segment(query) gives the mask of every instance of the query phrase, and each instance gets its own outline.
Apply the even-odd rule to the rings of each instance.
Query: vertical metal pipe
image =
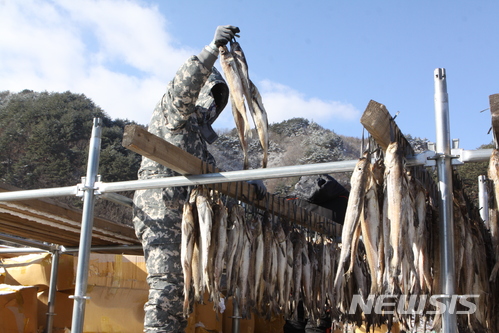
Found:
[[[438,186],[440,198],[440,203],[439,207],[440,215],[439,223],[440,235],[440,271],[441,293],[447,296],[444,302],[446,309],[442,316],[442,332],[447,333],[452,333],[457,332],[457,322],[455,313],[449,313],[450,298],[455,292],[454,244],[453,229],[454,229],[453,212],[453,191],[451,161],[450,136],[450,129],[448,99],[445,68],[438,68],[434,70],[435,96],[436,144],[438,180]]]
[[[71,333],[82,333],[83,329],[86,299],[89,299],[86,295],[88,280],[88,271],[90,252],[93,223],[94,203],[95,199],[94,194],[94,188],[97,176],[100,153],[102,126],[102,122],[100,118],[95,118],[94,120],[89,149],[89,154],[87,168],[87,172],[84,184],[84,200],[80,238],[79,252],[78,257],[76,277],[75,293],[72,297],[74,300]]]
[[[55,313],[54,314],[55,307],[56,289],[57,285],[58,273],[59,262],[60,250],[56,248],[52,253],[52,258],[50,278],[49,286],[48,303],[47,320],[46,333],[52,333],[53,327],[53,321]]]
[[[232,332],[235,333],[239,333],[240,331],[240,317],[241,319],[240,312],[240,292],[239,288],[236,288],[235,295],[235,297],[233,297],[233,315]]]
[[[479,209],[481,218],[487,227],[488,229],[489,225],[489,216],[488,193],[488,185],[487,187],[488,178],[484,175],[480,175],[479,177],[478,175],[479,201]]]

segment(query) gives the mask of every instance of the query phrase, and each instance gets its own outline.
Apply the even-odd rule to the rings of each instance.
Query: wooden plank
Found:
[[[390,134],[390,126],[392,117],[384,105],[373,100],[371,100],[368,105],[360,120],[361,123],[364,127],[372,136],[378,144],[384,151],[391,141]]]
[[[361,118],[360,122],[371,135],[379,146],[384,150],[385,150],[392,141],[398,141],[406,155],[414,153],[410,145],[404,136],[387,109],[386,106],[373,100],[371,100]]]
[[[127,125],[125,128],[122,144],[125,147],[139,154],[157,162],[183,175],[199,174],[199,170],[202,170],[203,166],[203,162],[194,156],[187,153],[182,149],[171,144],[159,137],[150,133],[143,127],[135,125]]]
[[[414,151],[386,107],[382,104],[375,101],[371,100],[361,118],[361,123],[380,147],[385,151],[389,144],[393,141],[398,142],[403,152],[404,156],[414,155]],[[411,173],[414,177],[422,182],[426,187],[429,192],[431,197],[437,198],[438,189],[432,177],[428,174],[425,166],[416,166],[411,168]]]
[[[36,199],[17,201],[11,204],[5,204],[5,209],[11,209],[14,211],[17,209],[8,206],[18,206],[20,210],[23,214],[35,216],[42,219],[52,220],[49,216],[56,216],[62,219],[54,222],[63,226],[68,223],[61,220],[66,219],[75,223],[68,224],[73,227],[79,228],[82,220],[82,212],[65,204],[57,202],[49,198]],[[136,237],[133,227],[94,216],[93,229],[93,234],[104,235],[107,237],[114,237],[118,239],[126,241],[132,244],[140,244]],[[20,190],[21,189],[0,182],[0,192]]]
[[[48,198],[17,201],[12,203],[0,203],[3,213],[0,213],[0,230],[14,235],[39,241],[48,242],[60,245],[69,246],[79,246],[80,231],[82,212],[67,205],[60,203]],[[139,245],[140,243],[136,237],[133,227],[121,224],[97,217],[94,217],[94,224],[92,241],[92,245],[113,245],[125,243],[131,245]],[[20,189],[0,182],[0,192],[21,190]],[[127,253],[133,254],[129,250]]]
[[[155,161],[183,175],[193,175],[218,172],[221,172],[221,170],[205,163],[201,160],[155,135],[150,133],[141,126],[133,125],[127,125],[125,129],[122,145],[131,150]],[[315,231],[333,236],[337,236],[341,235],[341,225],[323,216],[307,212],[306,210],[282,198],[269,194],[262,200],[258,200],[254,190],[254,186],[250,185],[246,182],[237,182],[233,183],[225,183],[215,184],[211,187],[219,191],[224,194],[263,210],[267,209],[280,217],[284,218]]]
[[[499,94],[494,94],[489,96],[490,111],[491,111],[492,124],[493,136],[495,144],[495,148],[499,150]]]

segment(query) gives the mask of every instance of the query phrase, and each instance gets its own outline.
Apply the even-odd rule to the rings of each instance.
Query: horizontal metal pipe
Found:
[[[50,197],[67,196],[74,196],[77,194],[78,186],[71,186],[69,187],[61,187],[42,189],[25,190],[17,191],[4,192],[0,193],[0,201],[13,201],[31,199],[37,199]]]
[[[131,207],[133,206],[133,201],[132,199],[116,193],[103,193],[102,196],[102,198],[115,203],[120,204],[124,206]]]
[[[168,187],[197,185],[250,180],[278,178],[307,175],[352,171],[358,160],[351,160],[349,161],[341,161],[313,164],[280,167],[259,169],[224,172],[211,174],[188,176],[180,176],[154,179],[126,181],[110,183],[95,182],[95,187],[101,194],[113,192]],[[78,193],[78,186],[6,192],[0,193],[0,201],[10,201],[62,196],[75,195]],[[126,200],[119,200],[121,204],[129,205]],[[114,196],[105,198],[111,200],[118,199]]]
[[[15,236],[2,233],[0,233],[0,240],[6,241],[6,242],[18,245],[28,246],[29,247],[43,249],[49,251],[51,251],[58,246],[52,244],[44,243]]]
[[[123,196],[111,193],[118,192],[167,187],[187,186],[263,179],[282,178],[289,177],[353,171],[358,160],[348,160],[323,163],[247,170],[233,171],[199,175],[170,177],[142,180],[136,180],[108,183],[96,182],[95,186],[105,199],[127,206],[131,206],[131,199]],[[4,192],[0,193],[0,201],[10,201],[73,195],[78,194],[78,186],[44,189]],[[492,149],[471,150],[453,149],[452,154],[458,156],[459,162],[475,162],[488,161],[492,152]],[[432,150],[407,158],[407,166],[430,165],[435,165],[434,161],[427,160],[435,155]]]
[[[128,181],[109,183],[97,183],[98,190],[103,193],[112,192],[119,192],[127,190],[136,190],[168,187],[187,186],[244,181],[250,180],[280,178],[307,175],[312,175],[337,172],[344,172],[353,170],[358,160],[352,160],[350,161],[341,161],[315,164],[291,166],[245,170],[224,172],[200,175],[170,177],[142,180]]]
[[[113,245],[107,246],[94,246],[89,249],[92,251],[110,251],[121,250],[119,251],[126,250],[143,250],[142,245],[123,245],[119,246]],[[43,253],[50,252],[50,250],[33,247],[27,248],[0,248],[0,253]],[[77,247],[62,247],[61,245],[60,250],[63,253],[77,253],[80,249]]]
[[[14,254],[21,253],[47,253],[50,251],[37,248],[0,248],[0,253],[4,254],[8,254],[10,253]]]
[[[107,246],[92,246],[89,251],[105,251],[124,250],[141,250],[143,249],[142,245],[111,245]],[[61,252],[66,253],[75,253],[79,251],[79,247],[65,247],[65,249]]]
[[[451,154],[455,155],[459,155],[459,159],[463,162],[465,163],[474,162],[484,162],[489,161],[493,150],[491,149],[468,150],[451,149]]]

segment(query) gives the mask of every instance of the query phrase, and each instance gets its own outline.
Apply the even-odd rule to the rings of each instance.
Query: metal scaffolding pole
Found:
[[[451,161],[452,157],[450,143],[450,129],[448,99],[445,68],[438,68],[434,70],[435,93],[436,146],[436,157],[438,177],[438,185],[440,200],[439,210],[440,214],[439,224],[440,234],[440,270],[441,292],[445,296],[444,301],[446,309],[442,315],[442,332],[447,333],[457,333],[457,319],[455,313],[451,313],[449,310],[451,298],[455,291],[454,247],[453,227],[454,229],[453,212],[453,192]]]
[[[105,245],[103,246],[93,246],[89,249],[92,251],[103,251],[101,252],[110,251],[116,251],[137,250],[142,250],[142,245]],[[79,251],[79,248],[75,247],[66,247],[64,251],[66,253],[74,253]]]
[[[60,249],[55,249],[52,253],[52,258],[50,280],[48,293],[48,305],[47,318],[46,333],[52,333],[53,329],[53,325],[55,312],[55,306],[56,290],[58,275],[59,260],[60,254]]]
[[[102,126],[102,120],[99,118],[95,118],[94,121],[90,143],[86,179],[85,177],[83,190],[84,192],[84,202],[80,238],[80,242],[76,276],[75,294],[72,297],[74,301],[71,331],[73,333],[81,333],[83,329],[86,299],[88,298],[86,295],[88,280],[88,270],[91,244],[93,223],[95,183],[97,179],[97,175],[100,153]]]
[[[49,252],[52,251],[55,245],[31,240],[15,236],[2,233],[0,233],[0,240],[6,241],[6,242],[17,245],[21,245],[33,248],[45,250],[45,252]]]
[[[50,251],[40,249],[38,248],[0,248],[0,254],[26,254],[43,253],[47,253]]]

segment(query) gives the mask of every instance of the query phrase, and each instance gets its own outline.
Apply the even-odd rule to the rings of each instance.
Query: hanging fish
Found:
[[[249,299],[249,289],[248,280],[251,261],[251,248],[253,240],[253,234],[251,230],[249,230],[250,223],[245,223],[244,228],[242,235],[241,259],[238,265],[239,267],[238,281],[239,294],[240,296],[239,303],[241,307],[241,313],[243,318],[247,320],[250,316],[249,307],[250,304]]]
[[[286,234],[286,262],[284,294],[284,298],[283,302],[285,306],[283,312],[285,318],[289,318],[291,314],[291,309],[292,309],[290,300],[293,282],[293,264],[294,260],[293,253],[294,252],[293,243],[291,238],[292,232],[289,228],[285,228]]]
[[[300,299],[300,293],[302,282],[302,254],[303,248],[306,244],[304,241],[304,236],[299,231],[295,230],[292,234],[293,246],[293,255],[294,259],[293,272],[293,283],[294,281],[293,290],[293,311],[292,316],[293,320],[298,321],[298,306]]]
[[[210,284],[209,265],[209,251],[211,243],[211,236],[213,213],[208,196],[208,189],[201,187],[196,198],[196,208],[198,213],[199,231],[199,254],[201,269],[201,279],[202,283],[201,290],[202,294],[206,288],[209,288]]]
[[[193,210],[193,205],[187,201],[184,205],[183,209],[182,224],[181,255],[181,261],[184,279],[184,294],[183,315],[187,318],[191,312],[190,305],[190,295],[192,276],[192,260],[194,248],[195,236],[195,220]]]
[[[493,185],[494,206],[495,206],[494,212],[489,220],[488,226],[491,234],[493,251],[495,258],[496,263],[493,268],[490,278],[490,281],[495,281],[497,274],[499,270],[499,223],[497,211],[499,210],[499,149],[494,149],[491,155],[489,162],[488,173],[488,177]]]
[[[378,187],[372,169],[370,169],[368,177],[368,184],[365,196],[364,209],[364,213],[361,219],[361,223],[362,237],[366,252],[366,257],[370,270],[371,280],[370,293],[375,295],[379,294],[382,286],[383,270],[382,264],[380,261],[379,252],[380,238],[382,238],[382,227],[381,214],[378,199],[379,198],[377,189]],[[374,167],[375,163],[371,166]]]
[[[232,206],[229,216],[228,226],[229,230],[228,233],[226,261],[227,296],[231,296],[235,294],[235,288],[237,285],[237,280],[238,276],[242,245],[242,236],[244,225],[244,209],[238,205]]]
[[[287,267],[286,254],[287,250],[286,249],[286,235],[280,219],[274,218],[272,226],[273,232],[276,249],[277,261],[277,270],[276,285],[275,289],[278,295],[278,303],[275,303],[280,310],[284,306],[283,302],[285,297],[284,296],[285,286],[284,288],[286,265]]]
[[[263,151],[262,167],[267,168],[269,139],[268,134],[268,123],[267,114],[263,104],[261,96],[257,88],[251,80],[250,81],[247,62],[243,51],[239,43],[234,40],[230,44],[232,53],[238,68],[240,77],[242,82],[243,92],[249,110],[256,128]]]
[[[345,285],[345,280],[349,278],[355,261],[352,262],[352,258],[355,258],[356,249],[352,244],[356,244],[360,229],[360,221],[364,206],[365,191],[367,184],[370,163],[366,157],[362,157],[357,163],[351,177],[351,189],[348,201],[344,224],[343,223],[342,234],[341,251],[337,270],[334,282],[337,297],[336,301],[343,307],[345,299],[344,289]],[[342,308],[343,312],[347,310]]]
[[[271,217],[269,212],[265,212],[263,216],[262,225],[263,243],[264,247],[263,252],[263,257],[262,278],[260,282],[258,297],[257,302],[257,307],[264,316],[267,312],[264,306],[268,302],[270,298],[269,294],[270,290],[271,277],[272,271],[272,249],[273,237],[272,232]]]
[[[213,284],[211,301],[213,301],[215,310],[219,312],[220,294],[220,287],[224,268],[227,245],[227,225],[228,213],[226,208],[220,199],[212,206],[214,217],[212,244],[215,249],[214,253],[213,270]]]
[[[232,53],[228,49],[225,45],[219,47],[221,57],[220,58],[220,62],[229,86],[231,103],[233,115],[235,122],[244,156],[243,167],[245,170],[249,168],[248,151],[248,141],[251,136],[251,131],[247,117],[246,108],[244,100],[244,91],[242,82],[237,65]]]
[[[256,305],[258,300],[258,296],[260,292],[260,288],[263,288],[262,283],[262,278],[264,262],[264,240],[262,226],[262,218],[259,214],[259,216],[255,217],[255,228],[254,230],[255,234],[255,238],[252,246],[252,250],[254,261],[254,268],[252,273],[254,277],[253,282],[253,287],[250,286],[252,305]]]
[[[403,203],[404,192],[408,187],[404,185],[405,175],[403,168],[402,156],[397,142],[391,142],[386,150],[385,161],[385,182],[386,188],[385,192],[386,214],[385,218],[389,226],[389,236],[387,242],[385,242],[385,255],[387,258],[385,262],[387,268],[389,287],[389,293],[393,294],[400,280],[402,257],[403,256],[401,240],[404,220]]]
[[[195,230],[194,244],[192,256],[192,283],[194,291],[194,301],[198,302],[202,302],[203,298],[203,282],[202,267],[200,255],[200,248],[199,225],[198,216],[195,205],[198,192],[198,188],[194,188],[191,192],[188,203],[192,206],[195,222]]]
[[[256,215],[251,219],[247,225],[247,228],[251,235],[250,264],[248,276],[248,289],[249,305],[253,307],[256,305],[258,290],[262,276],[263,262],[263,245],[262,224],[261,215]]]
[[[252,106],[252,115],[262,148],[263,152],[262,167],[266,169],[268,162],[269,134],[268,125],[268,119],[266,111],[259,91],[255,84],[250,80],[250,86],[251,98],[250,103]]]
[[[309,247],[312,245],[307,240],[304,233],[302,235],[302,239],[303,245],[301,253],[302,263],[302,288],[303,292],[302,296],[303,306],[305,310],[307,317],[311,317],[312,290],[312,280],[313,276],[312,265],[309,254]]]

